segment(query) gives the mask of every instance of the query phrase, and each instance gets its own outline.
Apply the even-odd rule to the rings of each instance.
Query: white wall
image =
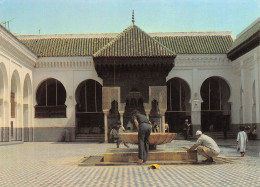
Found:
[[[175,62],[175,66],[167,76],[167,81],[175,77],[178,77],[185,80],[191,88],[191,104],[193,99],[200,99],[199,105],[202,101],[200,94],[200,90],[203,83],[207,78],[214,76],[221,77],[226,81],[229,86],[231,91],[230,96],[229,102],[231,103],[231,117],[232,115],[231,123],[239,123],[239,109],[240,105],[238,101],[239,101],[240,87],[240,72],[233,67],[233,65],[227,57],[226,55],[177,55]],[[200,123],[200,116],[198,117],[199,121],[196,123]],[[200,115],[200,113],[195,114]]]
[[[21,44],[17,43],[16,40],[9,36],[0,29],[0,61],[1,71],[4,76],[4,86],[2,102],[3,107],[2,108],[2,118],[0,126],[1,130],[11,128],[10,127],[10,123],[13,119],[15,125],[14,127],[15,132],[19,127],[20,129],[18,137],[14,137],[14,139],[22,140],[23,138],[20,133],[23,126],[23,93],[24,81],[26,76],[32,77],[33,59],[36,59],[36,56],[28,56],[28,51],[24,51],[19,48]],[[11,119],[10,95],[11,91],[12,80],[12,76],[14,76],[15,83],[13,88],[16,92],[17,112],[15,118]],[[9,132],[4,132],[4,135],[0,135],[0,141],[10,141],[10,129]],[[31,127],[34,126],[32,122],[28,125]],[[32,108],[32,105],[28,107]]]
[[[78,86],[82,81],[89,79],[93,79],[103,84],[102,80],[98,77],[94,67],[94,65],[92,57],[60,57],[56,58],[52,57],[46,57],[44,58],[39,58],[37,62],[36,68],[34,69],[33,76],[33,85],[34,107],[36,104],[36,94],[38,86],[45,80],[49,78],[54,78],[58,80],[62,83],[65,88],[66,92],[66,100],[65,104],[67,107],[67,118],[34,118],[35,123],[35,127],[75,127],[75,108],[76,102],[75,97],[75,93]],[[48,65],[51,64],[51,67]]]

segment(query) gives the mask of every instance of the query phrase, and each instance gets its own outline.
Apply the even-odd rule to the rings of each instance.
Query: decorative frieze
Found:
[[[230,60],[225,56],[227,55],[177,55],[176,59],[175,60],[175,68],[178,67],[185,67],[183,66],[191,67],[198,66],[205,67],[209,68],[215,66],[213,67],[220,66],[230,66]]]
[[[13,58],[19,59],[20,60],[26,65],[32,66],[35,62],[37,58],[37,57],[33,52],[20,42],[17,38],[0,26],[0,37],[1,43],[0,41],[0,46],[3,45],[6,52],[14,56]]]
[[[86,68],[92,70],[94,70],[94,63],[92,57],[41,57],[43,58],[39,58],[36,64],[36,68]]]

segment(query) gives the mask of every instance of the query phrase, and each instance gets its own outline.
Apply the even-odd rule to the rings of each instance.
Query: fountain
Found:
[[[197,152],[188,153],[185,147],[173,147],[163,146],[158,148],[155,146],[164,144],[169,143],[176,138],[177,133],[151,133],[149,140],[150,150],[148,155],[148,159],[147,163],[169,164],[178,163],[192,163],[197,161]],[[116,148],[108,149],[104,154],[104,162],[100,165],[112,165],[128,164],[135,163],[138,159],[138,148]],[[121,136],[122,140],[132,144],[138,144],[138,133],[122,133]]]
[[[152,145],[159,145],[169,143],[176,137],[176,133],[151,133],[149,139],[149,144]],[[129,143],[134,144],[138,144],[138,133],[122,133],[124,134],[120,134],[122,140]]]

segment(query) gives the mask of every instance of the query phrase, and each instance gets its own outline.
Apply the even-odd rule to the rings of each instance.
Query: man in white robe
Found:
[[[246,144],[248,140],[248,138],[246,132],[243,130],[245,129],[242,125],[240,128],[240,132],[238,132],[237,139],[237,150],[240,151],[241,155],[241,157],[244,157],[246,148]]]

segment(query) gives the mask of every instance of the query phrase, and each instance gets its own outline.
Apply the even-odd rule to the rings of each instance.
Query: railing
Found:
[[[60,105],[58,106],[35,106],[35,118],[66,118],[66,110],[67,106],[65,105]]]

